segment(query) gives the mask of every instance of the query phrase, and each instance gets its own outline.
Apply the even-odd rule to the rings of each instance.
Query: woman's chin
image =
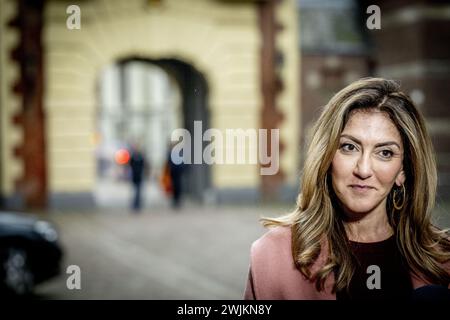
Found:
[[[360,215],[366,214],[374,210],[376,206],[374,204],[370,203],[353,203],[348,206],[344,206],[347,212],[355,215],[360,214],[362,214]]]

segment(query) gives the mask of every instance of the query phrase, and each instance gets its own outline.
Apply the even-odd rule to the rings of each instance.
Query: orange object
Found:
[[[171,176],[170,171],[170,167],[166,164],[164,167],[160,180],[160,183],[163,190],[167,195],[171,195],[173,193],[173,189]]]
[[[122,165],[124,165],[128,163],[130,159],[130,155],[127,149],[120,149],[118,150],[117,150],[114,157],[117,164]]]

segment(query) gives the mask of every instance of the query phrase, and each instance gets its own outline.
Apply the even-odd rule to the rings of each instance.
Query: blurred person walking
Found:
[[[141,149],[139,145],[133,145],[131,148],[131,155],[129,163],[131,170],[131,179],[133,186],[134,191],[134,195],[132,203],[132,209],[136,212],[141,210],[142,204],[142,185],[143,179],[147,170],[149,170],[149,166]]]
[[[169,148],[166,164],[164,168],[161,180],[162,186],[164,190],[167,194],[171,196],[171,204],[174,209],[179,209],[181,205],[182,194],[183,192],[182,182],[182,178],[185,169],[185,165],[181,159],[182,155],[172,154],[172,150],[173,144],[171,144]]]

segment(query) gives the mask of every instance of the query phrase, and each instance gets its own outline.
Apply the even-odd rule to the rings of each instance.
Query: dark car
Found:
[[[16,213],[0,212],[0,295],[27,295],[32,293],[34,286],[59,274],[60,270],[63,253],[62,247],[59,243],[58,232],[53,224],[29,215]]]

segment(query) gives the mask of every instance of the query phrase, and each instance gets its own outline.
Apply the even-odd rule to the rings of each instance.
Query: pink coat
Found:
[[[331,272],[325,283],[325,290],[321,291],[316,290],[314,280],[309,280],[295,267],[291,251],[291,229],[288,227],[274,227],[252,244],[250,259],[250,270],[245,291],[244,298],[248,300],[258,299],[259,300],[315,300],[319,299],[332,300],[336,300],[336,295],[331,292],[334,284],[334,276]],[[324,264],[327,258],[327,244],[324,240],[324,250],[322,250],[318,258],[311,268],[313,274],[319,270]],[[417,288],[431,283],[411,273],[413,287]],[[450,264],[447,264],[448,269],[450,272]]]

